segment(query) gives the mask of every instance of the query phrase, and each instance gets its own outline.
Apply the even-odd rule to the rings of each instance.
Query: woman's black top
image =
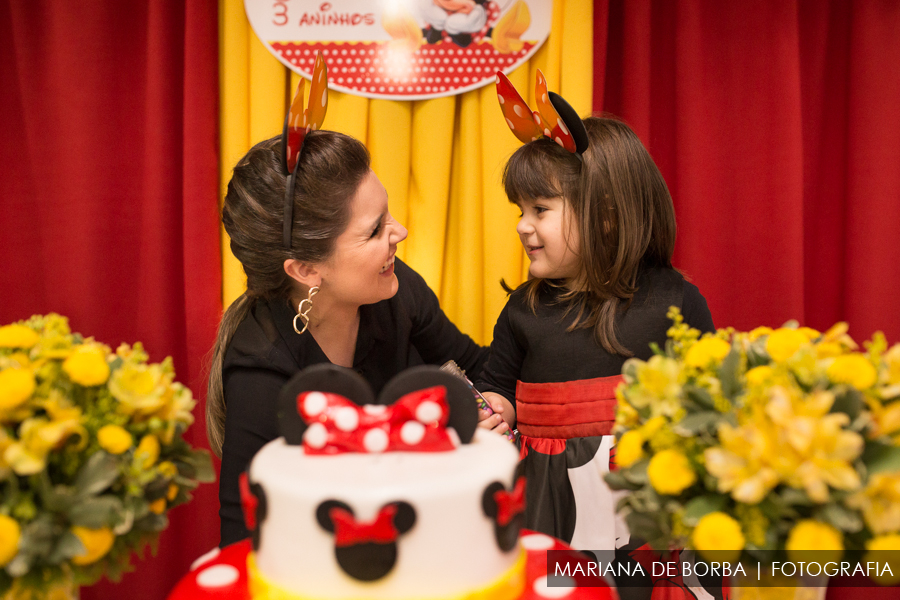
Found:
[[[595,341],[592,327],[567,331],[575,316],[572,312],[567,313],[566,305],[554,301],[554,291],[544,284],[533,312],[526,299],[526,290],[520,287],[510,297],[495,326],[490,358],[477,385],[479,391],[500,393],[515,405],[516,380],[531,383],[563,382],[618,375],[627,357],[607,352]],[[615,327],[617,339],[639,359],[647,360],[652,356],[651,343],[664,347],[667,331],[672,324],[666,315],[671,305],[679,308],[687,324],[703,332],[716,331],[706,301],[696,286],[688,282],[675,269],[651,268],[641,271],[637,281],[637,290],[628,308],[617,313]]]
[[[280,390],[289,378],[306,366],[330,362],[310,333],[296,334],[292,324],[296,309],[283,300],[257,300],[251,312],[238,327],[227,349],[223,366],[223,379],[226,414],[220,483],[221,546],[249,537],[242,516],[238,479],[263,445],[279,436],[277,424],[277,401]],[[397,259],[394,266],[399,283],[398,292],[390,299],[360,307],[360,322],[352,368],[368,380],[376,396],[390,378],[409,367],[425,364],[441,365],[452,358],[472,378],[479,376],[489,351],[461,332],[444,314],[435,295],[419,274]]]

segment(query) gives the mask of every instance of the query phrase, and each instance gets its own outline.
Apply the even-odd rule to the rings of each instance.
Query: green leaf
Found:
[[[702,408],[713,410],[714,406],[714,402],[710,394],[706,389],[694,386],[685,386],[684,390],[688,398]]]
[[[688,415],[680,421],[674,424],[673,428],[679,433],[691,435],[695,435],[703,432],[716,433],[719,423],[723,421],[723,414],[713,411],[703,411]]]
[[[75,482],[76,496],[86,496],[98,494],[110,486],[118,477],[120,473],[120,461],[115,457],[103,451],[94,454],[89,458],[79,472]]]
[[[51,564],[59,564],[75,556],[86,552],[86,549],[80,539],[70,531],[66,531],[59,539],[53,549],[48,556],[46,561]]]
[[[117,496],[106,495],[86,499],[73,506],[68,513],[69,520],[74,525],[95,529],[113,525],[119,521],[124,512],[123,502]]]
[[[136,521],[135,521],[133,529],[137,531],[152,532],[160,532],[166,528],[168,524],[168,520],[165,514],[158,515],[154,513],[148,513],[148,514]]]
[[[859,391],[854,388],[848,386],[844,391],[836,396],[830,411],[832,413],[841,412],[846,414],[850,417],[851,421],[857,418],[861,413],[863,406],[863,401],[862,396]]]
[[[724,496],[714,495],[706,495],[694,498],[685,504],[682,520],[684,524],[692,527],[697,525],[700,519],[710,513],[724,510],[728,502],[728,498]]]
[[[207,483],[215,482],[216,477],[210,453],[202,449],[198,449],[191,452],[188,459],[190,463],[194,466],[195,472],[194,479],[200,482]]]
[[[632,538],[638,538],[646,540],[656,540],[663,536],[663,533],[655,518],[649,515],[636,512],[630,512],[625,515],[625,520]]]
[[[721,388],[723,395],[732,401],[741,390],[741,386],[739,376],[740,363],[741,361],[740,352],[733,347],[727,355],[718,369],[718,376],[721,383]]]
[[[626,479],[622,473],[622,469],[605,474],[604,479],[611,489],[616,490],[626,490],[633,491],[641,488],[643,486],[631,482]]]
[[[818,511],[818,517],[841,531],[852,533],[861,531],[863,527],[863,521],[858,513],[838,504],[830,503]]]
[[[870,475],[882,472],[900,470],[900,447],[885,444],[877,442],[868,442],[862,457]]]
[[[627,481],[640,487],[648,484],[647,467],[650,460],[644,459],[639,461],[627,469],[619,469],[623,476]]]
[[[812,501],[804,490],[792,488],[786,488],[780,493],[781,500],[785,505],[804,506],[813,506],[814,502]]]

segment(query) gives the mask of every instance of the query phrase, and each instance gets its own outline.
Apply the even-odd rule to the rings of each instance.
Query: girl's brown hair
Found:
[[[222,223],[230,238],[230,248],[242,265],[247,278],[247,291],[233,302],[223,315],[214,347],[207,392],[206,419],[208,440],[216,456],[221,456],[226,410],[224,396],[222,370],[225,353],[235,330],[252,309],[257,299],[282,298],[288,300],[294,284],[284,271],[284,262],[289,259],[312,263],[323,262],[333,253],[335,239],[345,230],[350,218],[350,202],[370,168],[369,155],[364,145],[351,137],[331,131],[314,131],[307,134],[300,157],[295,188],[291,250],[284,249],[282,240],[283,213],[286,179],[281,162],[281,136],[258,143],[237,163],[227,188],[222,214]]]
[[[547,285],[561,288],[558,299],[577,315],[568,330],[592,328],[597,342],[610,353],[628,356],[634,355],[617,340],[614,321],[619,310],[627,307],[635,293],[638,274],[645,267],[671,267],[676,229],[673,203],[662,175],[638,137],[627,125],[614,119],[591,117],[584,120],[590,144],[580,159],[548,138],[542,138],[524,145],[513,154],[504,170],[503,181],[506,193],[511,202],[563,197],[580,234],[579,254],[581,266],[577,276],[564,284],[535,278],[525,283],[528,302],[534,308],[540,290]]]

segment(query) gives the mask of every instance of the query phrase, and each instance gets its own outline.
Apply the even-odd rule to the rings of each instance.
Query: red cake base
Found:
[[[252,600],[248,587],[247,568],[247,557],[251,550],[250,540],[245,540],[205,556],[178,584],[167,600]],[[618,595],[604,580],[588,576],[575,576],[572,587],[547,587],[547,550],[571,550],[578,560],[588,561],[565,544],[547,536],[524,530],[521,535],[522,543],[526,550],[526,586],[519,600],[539,600],[564,598],[568,600],[618,600]]]

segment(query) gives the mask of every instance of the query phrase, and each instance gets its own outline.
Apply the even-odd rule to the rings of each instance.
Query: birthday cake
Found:
[[[241,483],[245,520],[253,538],[214,552],[198,561],[170,595],[170,600],[351,599],[519,599],[548,597],[611,598],[615,594],[601,581],[580,588],[575,580],[566,587],[548,587],[546,550],[567,548],[552,537],[522,531],[525,480],[518,468],[518,451],[506,438],[477,428],[477,412],[470,389],[462,380],[435,367],[420,367],[400,373],[375,399],[367,383],[353,372],[331,365],[320,365],[301,372],[285,387],[280,399],[280,438],[269,443],[257,454]]]

